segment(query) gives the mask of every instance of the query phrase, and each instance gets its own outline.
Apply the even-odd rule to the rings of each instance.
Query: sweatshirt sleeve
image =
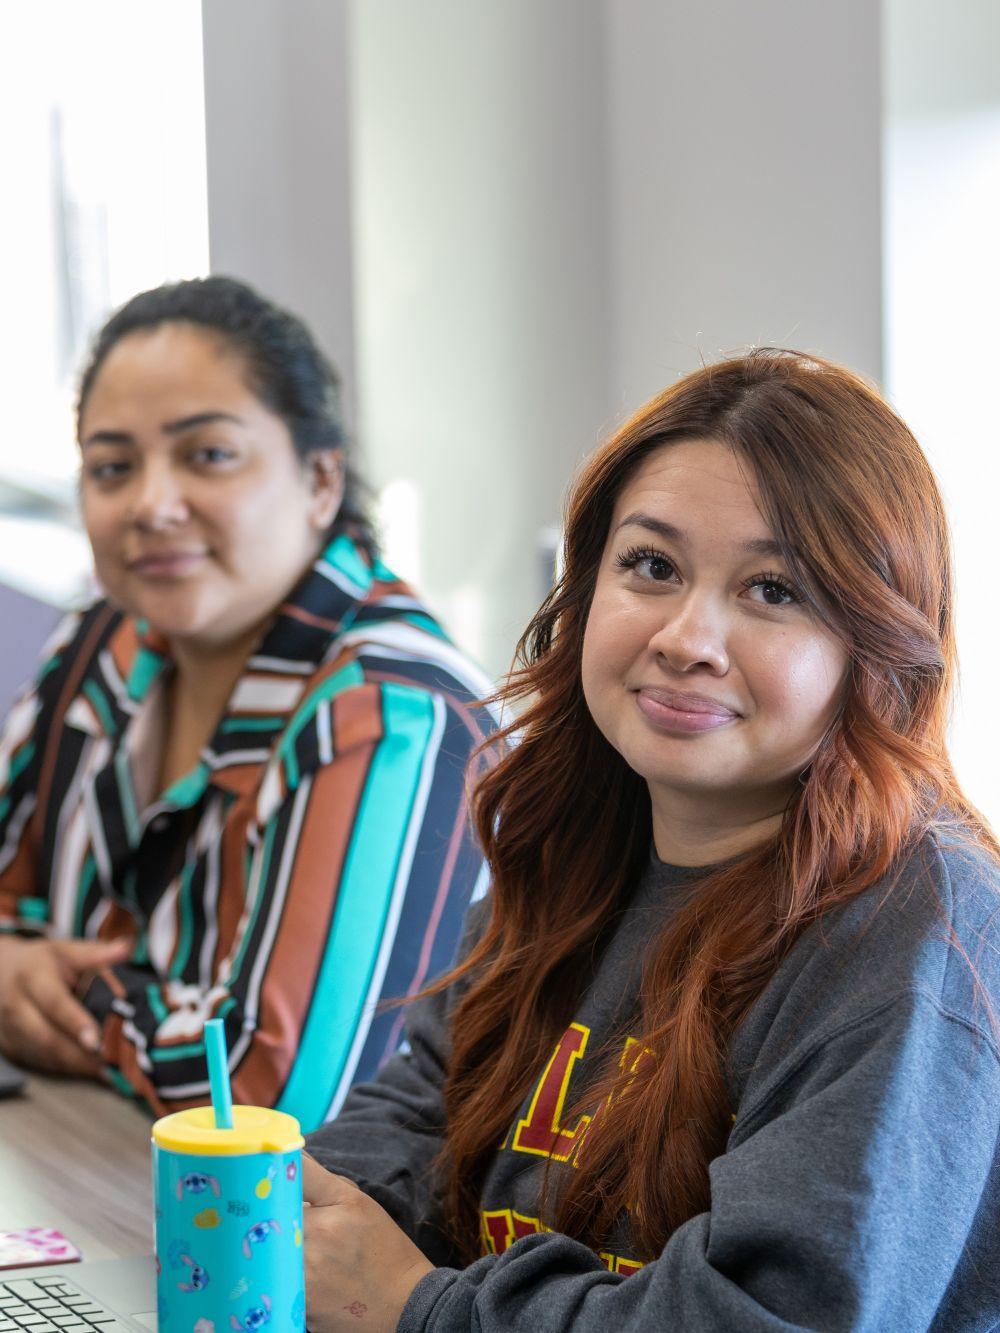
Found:
[[[610,1273],[588,1248],[558,1233],[543,1233],[523,1238],[500,1256],[487,1256],[464,1270],[437,1268],[415,1288],[399,1325],[399,1333],[469,1333],[473,1330],[542,1333],[643,1333],[647,1329],[757,1332],[821,1328],[827,1333],[993,1326],[986,1313],[1000,1319],[1000,1276],[993,1256],[977,1252],[977,1222],[999,1184],[1000,1055],[984,1032],[948,1012],[935,997],[918,988],[815,1042],[806,1034],[776,1084],[762,1085],[738,1116],[727,1151],[710,1165],[712,1210],[690,1219],[673,1234],[660,1256],[631,1277]],[[952,1275],[965,1263],[979,1266],[983,1304],[975,1311],[942,1313]]]
[[[415,687],[366,684],[338,695],[325,749],[322,729],[311,723],[282,754],[280,789],[245,856],[242,843],[224,833],[204,872],[221,880],[215,917],[219,961],[209,982],[164,977],[147,964],[114,966],[95,977],[84,1001],[103,1027],[103,1056],[109,1067],[160,1114],[207,1099],[203,1022],[217,1016],[226,1024],[234,1097],[243,1103],[272,1106],[295,1115],[306,1132],[325,1122],[365,1064],[394,1050],[399,1036],[375,1008],[398,990],[418,954],[432,975],[452,960],[467,906],[484,867],[468,818],[465,773],[476,738],[444,697]],[[180,919],[174,931],[180,963],[192,918],[211,885],[182,878],[176,897],[163,905]]]

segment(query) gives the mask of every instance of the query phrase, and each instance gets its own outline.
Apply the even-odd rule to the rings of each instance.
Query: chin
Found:
[[[694,755],[689,747],[686,753],[679,745],[668,762],[663,754],[652,756],[648,753],[622,753],[627,764],[651,787],[672,788],[678,790],[709,792],[732,788],[737,778],[737,765],[717,755],[709,759],[704,751]]]
[[[203,607],[172,607],[159,604],[152,604],[148,602],[133,609],[132,614],[147,621],[152,629],[168,638],[203,638],[218,630],[220,619],[219,610],[210,610]]]

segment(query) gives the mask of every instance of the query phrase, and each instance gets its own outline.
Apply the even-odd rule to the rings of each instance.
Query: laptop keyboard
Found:
[[[91,1333],[132,1333],[131,1327],[62,1277],[58,1276],[0,1281],[0,1333]]]

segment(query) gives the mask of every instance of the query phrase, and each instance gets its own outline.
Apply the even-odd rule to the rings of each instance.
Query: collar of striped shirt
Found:
[[[368,621],[392,620],[410,624],[447,642],[444,631],[408,587],[377,559],[371,561],[348,534],[340,534],[329,544],[277,612],[246,665],[199,765],[176,783],[146,811],[143,826],[162,809],[190,807],[201,798],[209,784],[237,795],[248,795],[258,787],[277,738],[295,727],[294,713],[309,683],[315,684],[317,671],[337,671],[344,634]],[[103,675],[106,680],[115,665],[118,689],[98,690],[93,680],[84,687],[93,715],[66,719],[90,730],[96,725],[118,748],[116,760],[96,777],[97,807],[112,811],[134,786],[122,770],[140,744],[138,723],[143,704],[171,662],[166,641],[146,624],[123,622],[121,630],[129,642],[114,645]],[[138,811],[123,811],[123,824],[138,823]]]

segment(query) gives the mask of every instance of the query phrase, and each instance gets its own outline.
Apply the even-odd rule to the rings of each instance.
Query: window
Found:
[[[209,268],[200,0],[104,0],[97,6],[73,0],[38,0],[19,9],[0,48],[0,147],[5,205],[0,218],[0,289],[4,294],[0,334],[4,427],[0,443],[0,579],[61,605],[84,587],[90,565],[85,541],[75,522],[76,453],[72,418],[76,381],[90,339],[110,310],[138,291],[168,280],[202,274]]]

